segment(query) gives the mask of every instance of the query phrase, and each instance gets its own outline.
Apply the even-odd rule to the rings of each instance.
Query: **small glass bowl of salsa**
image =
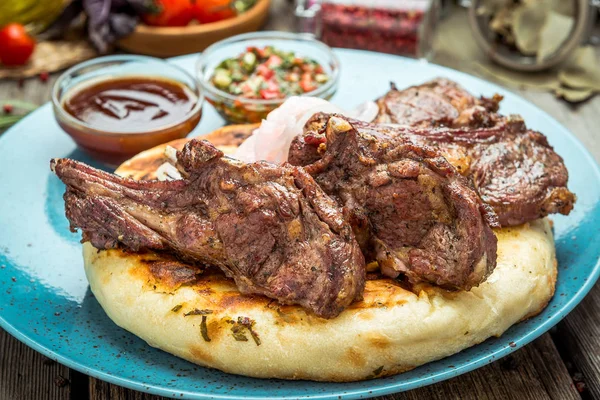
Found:
[[[108,165],[115,166],[144,150],[175,139],[186,137],[199,123],[202,112],[203,94],[194,77],[179,67],[157,58],[129,55],[118,55],[97,58],[74,66],[59,77],[52,90],[52,99],[55,118],[63,130],[68,133],[80,148],[94,158]]]
[[[314,39],[312,35],[280,32],[256,32],[232,37],[213,44],[202,53],[197,63],[197,77],[208,101],[212,104],[222,117],[231,123],[259,123],[268,113],[280,105],[290,96],[310,96],[330,99],[335,93],[338,87],[340,68],[339,60],[330,47]]]

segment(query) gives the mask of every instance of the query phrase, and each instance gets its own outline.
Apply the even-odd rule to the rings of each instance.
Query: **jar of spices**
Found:
[[[324,42],[333,47],[339,47],[368,50],[414,57],[418,58],[430,56],[431,51],[431,45],[433,34],[440,12],[440,0],[373,0],[368,2],[360,0],[298,0],[296,10],[300,31],[313,33]]]
[[[590,39],[597,12],[598,0],[565,0],[534,3],[523,0],[502,3],[489,0],[472,0],[469,12],[469,20],[474,38],[483,51],[495,62],[507,68],[520,71],[533,72],[549,69],[567,60],[578,47],[585,44]]]

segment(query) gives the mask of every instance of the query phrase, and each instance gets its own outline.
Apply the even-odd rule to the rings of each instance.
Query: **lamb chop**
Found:
[[[576,198],[567,188],[568,173],[561,157],[556,154],[543,134],[527,129],[520,116],[503,117],[497,113],[501,96],[496,94],[490,99],[483,97],[477,99],[456,83],[445,79],[437,79],[418,86],[397,90],[394,85],[389,92],[377,101],[380,111],[374,122],[423,128],[409,131],[399,129],[386,131],[387,135],[399,134],[412,136],[414,141],[435,147],[443,153],[446,158],[466,176],[471,178],[482,199],[494,208],[503,226],[516,225],[554,213],[568,214],[573,207]],[[462,129],[452,131],[431,129],[442,126]]]
[[[298,304],[325,318],[335,317],[353,301],[361,298],[365,282],[364,258],[349,226],[338,207],[303,169],[287,165],[279,166],[264,162],[248,164],[224,157],[223,153],[206,141],[192,140],[177,154],[179,168],[186,178],[172,181],[136,181],[112,175],[70,159],[53,159],[50,167],[67,186],[65,196],[66,214],[72,229],[79,228],[83,231],[83,239],[100,249],[123,247],[132,251],[150,250],[171,252],[185,259],[216,266],[235,281],[241,293],[262,294],[286,304]]]
[[[376,131],[368,132],[353,121],[337,116],[327,116],[323,129],[310,137],[322,136],[320,146],[312,147],[312,142],[302,148],[320,149],[318,158],[304,167],[327,193],[343,206],[367,261],[377,260],[384,275],[395,277],[402,273],[413,283],[425,281],[450,289],[468,289],[481,283],[495,267],[497,241],[489,225],[497,226],[495,216],[463,178],[436,150],[400,137],[385,137]],[[290,158],[291,163],[299,161],[292,148]]]
[[[438,78],[420,85],[407,88],[403,90],[398,90],[394,83],[391,83],[391,90],[376,101],[379,108],[379,113],[373,123],[382,124],[395,124],[419,127],[425,127],[446,126],[450,127],[473,126],[486,126],[488,114],[497,112],[503,96],[496,94],[491,98],[482,97],[476,98],[454,82],[447,79]]]
[[[502,226],[513,226],[555,213],[569,214],[575,202],[575,195],[567,189],[568,172],[561,157],[554,151],[543,134],[527,129],[522,119],[517,116],[507,117],[491,114],[489,127],[439,128],[418,128],[369,124],[360,121],[348,120],[360,132],[389,140],[396,137],[402,143],[407,140],[436,149],[463,175],[469,179],[483,201],[494,209]],[[294,165],[308,165],[321,158],[326,140],[324,130],[331,115],[317,113],[306,125],[304,135],[296,138],[290,147],[289,160]]]

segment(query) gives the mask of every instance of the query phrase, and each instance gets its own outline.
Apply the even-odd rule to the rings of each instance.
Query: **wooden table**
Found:
[[[596,286],[577,308],[556,327],[529,345],[492,364],[456,378],[417,390],[383,397],[382,399],[547,399],[585,399],[600,398],[600,286]],[[122,388],[82,374],[50,360],[24,345],[0,329],[0,400],[120,400],[131,399],[158,400],[158,397]],[[549,93],[519,91],[519,94],[531,101],[557,119],[579,138],[593,154],[600,161],[600,134],[597,133],[600,121],[600,96],[576,108],[556,99]],[[34,79],[27,80],[21,88],[15,81],[0,81],[0,101],[7,99],[21,99],[41,104],[49,100],[51,87],[57,75],[53,74],[47,83]],[[293,30],[291,1],[275,0],[267,29]]]

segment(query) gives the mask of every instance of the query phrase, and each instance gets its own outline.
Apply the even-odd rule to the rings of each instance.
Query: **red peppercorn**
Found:
[[[44,83],[48,81],[49,77],[49,73],[46,71],[39,73],[39,79]]]
[[[4,104],[3,106],[3,110],[5,114],[9,114],[12,113],[13,109],[13,105],[9,104]]]

